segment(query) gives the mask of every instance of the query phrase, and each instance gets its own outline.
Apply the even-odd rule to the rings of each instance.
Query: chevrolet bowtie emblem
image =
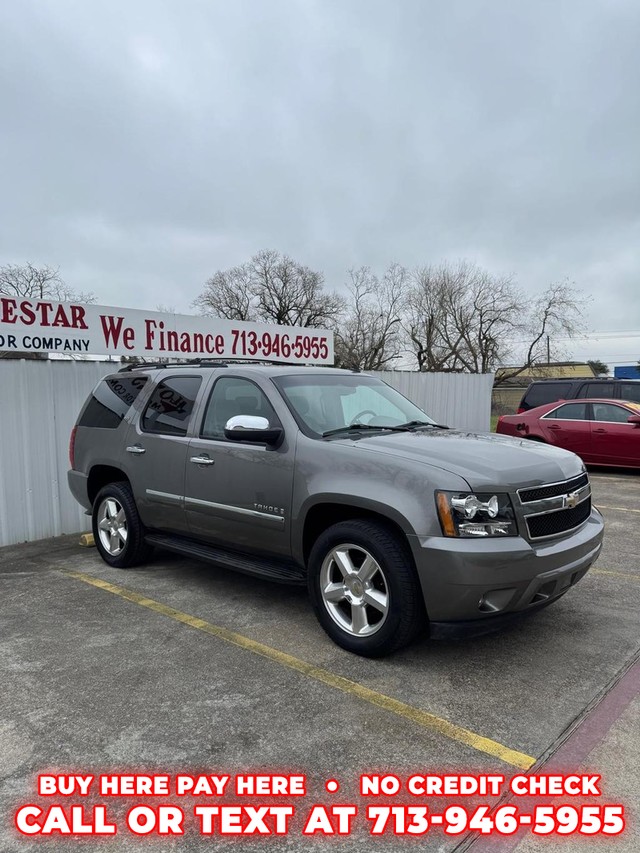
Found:
[[[575,508],[579,501],[579,497],[580,493],[577,491],[573,491],[575,492],[570,493],[565,496],[565,507],[570,508]]]

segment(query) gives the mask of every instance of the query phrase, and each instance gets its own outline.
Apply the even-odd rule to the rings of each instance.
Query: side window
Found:
[[[593,403],[593,421],[617,423],[627,423],[628,417],[632,414],[628,410],[622,407],[611,404],[605,404]]]
[[[620,398],[624,400],[635,402],[640,402],[640,382],[636,382],[632,383],[625,383],[620,386]]]
[[[142,376],[124,377],[114,376],[102,380],[93,393],[78,422],[78,426],[87,427],[113,429],[117,428],[145,385],[147,378]]]
[[[164,380],[154,390],[142,416],[141,427],[145,432],[173,435],[186,435],[190,418],[201,382],[201,378],[192,376],[174,376]]]
[[[609,398],[615,396],[614,383],[596,383],[592,382],[590,383],[585,383],[580,390],[578,396],[584,398]]]
[[[249,415],[267,418],[271,427],[280,423],[271,404],[262,390],[252,381],[244,378],[229,376],[218,378],[213,388],[208,401],[201,432],[201,438],[225,440],[224,429],[228,420],[237,415]]]
[[[562,406],[558,409],[544,416],[545,419],[576,420],[587,420],[587,405],[584,403],[573,403]]]
[[[571,389],[571,382],[562,383],[554,382],[552,383],[534,383],[525,394],[523,401],[529,408],[533,408],[558,400],[567,398]]]

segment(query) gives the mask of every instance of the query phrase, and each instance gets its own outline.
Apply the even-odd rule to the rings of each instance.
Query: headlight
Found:
[[[446,537],[461,537],[514,536],[518,534],[511,500],[507,494],[461,493],[437,491],[436,502],[442,530]]]

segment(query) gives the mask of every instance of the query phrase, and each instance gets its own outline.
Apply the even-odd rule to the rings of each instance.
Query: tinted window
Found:
[[[123,378],[117,377],[110,377],[102,381],[94,391],[86,407],[83,412],[78,425],[85,427],[115,429],[120,424],[130,407],[136,399],[147,381],[145,377],[136,376]]]
[[[175,435],[186,435],[189,421],[201,382],[201,377],[193,377],[181,376],[168,378],[160,383],[153,392],[143,415],[141,424],[143,431]]]
[[[593,403],[593,420],[603,422],[626,423],[632,413],[623,407],[610,404]]]
[[[201,433],[202,438],[217,439],[224,439],[224,429],[228,420],[237,415],[248,415],[266,418],[271,426],[279,426],[279,420],[264,392],[250,380],[237,377],[224,377],[217,380],[212,391],[208,402]]]
[[[528,408],[532,408],[566,398],[570,395],[571,385],[570,381],[565,383],[533,383],[524,395],[523,403]]]
[[[624,383],[620,385],[620,397],[625,400],[636,402],[640,402],[640,382],[633,383]]]
[[[577,396],[584,398],[609,398],[615,396],[614,390],[615,386],[614,383],[608,382],[604,382],[598,383],[594,382],[584,383]]]
[[[587,411],[586,413],[587,404],[583,403],[573,403],[562,406],[558,409],[546,415],[544,417],[550,419],[571,420],[587,420]]]

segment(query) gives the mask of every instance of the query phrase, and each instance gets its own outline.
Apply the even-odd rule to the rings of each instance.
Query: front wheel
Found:
[[[420,588],[407,543],[399,535],[382,523],[358,520],[337,523],[324,531],[313,546],[309,560],[308,575],[309,592],[317,617],[325,631],[337,644],[351,652],[369,657],[380,657],[407,645],[427,621]]]
[[[117,568],[128,568],[146,561],[152,553],[152,547],[145,542],[145,530],[140,519],[130,486],[125,482],[114,482],[103,487],[98,493],[93,503],[92,525],[95,544],[103,560],[110,565]]]

